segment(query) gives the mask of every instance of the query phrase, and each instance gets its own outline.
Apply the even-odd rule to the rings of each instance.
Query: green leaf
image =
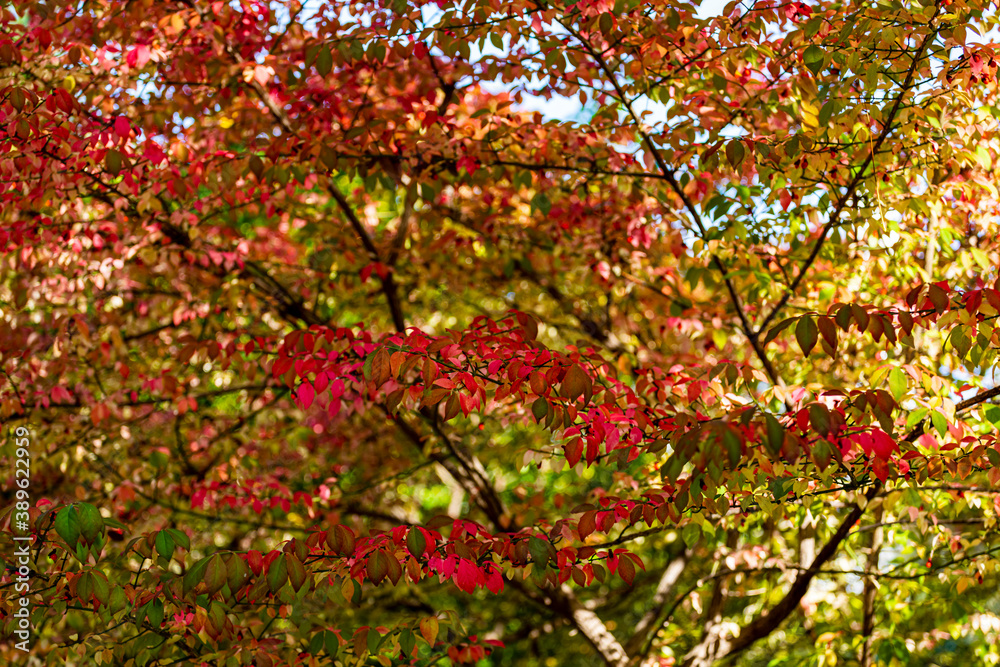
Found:
[[[318,655],[323,649],[324,645],[325,633],[327,631],[321,631],[315,634],[314,634],[310,641],[308,648],[308,653],[311,655]]]
[[[681,530],[681,536],[683,541],[689,548],[693,548],[701,538],[702,534],[701,528],[697,524],[689,523]]]
[[[71,505],[62,509],[57,513],[55,521],[55,528],[60,537],[71,547],[75,546],[79,539],[80,533],[79,517],[75,506]]]
[[[155,628],[159,628],[163,621],[164,617],[164,605],[162,600],[158,598],[155,598],[146,605],[146,614],[150,624]]]
[[[842,331],[847,332],[851,324],[852,312],[850,305],[842,305],[837,311],[835,317],[835,321]]]
[[[128,605],[128,601],[123,588],[119,586],[112,589],[110,593],[108,606],[112,613],[117,613],[125,609]]]
[[[803,62],[810,71],[816,76],[823,67],[825,53],[823,49],[816,45],[811,45],[803,52]]]
[[[80,532],[88,544],[93,544],[104,530],[104,521],[98,509],[92,504],[82,502],[77,504],[79,519]]]
[[[780,453],[784,442],[785,434],[785,430],[777,419],[770,414],[765,414],[765,420],[767,432],[767,439],[766,443],[768,451],[773,455]]]
[[[409,658],[412,654],[416,644],[416,639],[414,634],[410,629],[405,629],[400,632],[398,641],[399,643],[400,649],[404,657]]]
[[[897,403],[901,401],[908,391],[908,383],[905,371],[898,368],[893,368],[888,375],[888,383],[890,391]]]
[[[539,397],[533,402],[531,410],[534,417],[539,422],[545,418],[548,413],[548,401],[543,397]]]
[[[340,647],[340,643],[337,635],[330,631],[324,631],[324,648],[328,655],[332,657],[336,656]]]
[[[777,337],[781,331],[793,324],[798,319],[796,316],[785,320],[770,329],[766,335],[763,342],[765,346]]]
[[[324,77],[331,72],[333,62],[332,53],[328,46],[323,46],[316,58],[315,66],[318,73],[321,77]]]
[[[157,533],[154,541],[157,552],[164,558],[169,561],[175,549],[175,544],[172,536],[164,530],[162,530]]]
[[[190,540],[185,533],[177,529],[168,528],[164,530],[173,540],[175,544],[180,546],[190,552]]]
[[[836,110],[836,103],[833,101],[828,101],[822,106],[818,117],[819,126],[827,126],[833,114]]]
[[[984,410],[984,416],[996,427],[1000,428],[1000,406],[992,405],[987,405]]]
[[[605,35],[609,35],[613,28],[614,18],[609,12],[602,12],[599,18],[599,24],[600,32]]]
[[[105,167],[109,173],[116,175],[121,171],[123,159],[122,155],[118,150],[110,149],[105,156]]]
[[[192,590],[202,581],[202,577],[211,558],[212,557],[201,560],[188,569],[183,578],[183,587],[182,585],[183,594],[186,595]]]
[[[801,317],[796,325],[795,332],[796,339],[800,348],[805,356],[809,356],[817,341],[818,337],[818,331],[817,326],[814,320],[811,316],[806,315]]]
[[[537,209],[541,211],[543,215],[548,216],[551,209],[551,202],[547,195],[543,192],[539,192],[531,199],[531,205],[533,209]]]
[[[286,560],[286,554],[281,554],[272,562],[268,568],[266,578],[269,590],[274,593],[281,589],[288,579],[288,566]]]
[[[966,334],[964,327],[959,326],[953,331],[950,337],[951,344],[954,350],[958,353],[959,357],[964,358],[968,353],[972,346],[972,341]]]
[[[932,424],[942,438],[947,434],[947,421],[944,415],[936,409],[931,412],[931,420]]]
[[[725,151],[729,162],[734,168],[738,168],[743,162],[745,155],[745,146],[741,140],[732,140],[727,143]]]
[[[779,477],[769,481],[769,489],[772,493],[775,502],[778,502],[792,490],[794,479],[787,477]]]
[[[550,557],[550,545],[548,541],[531,535],[528,542],[528,548],[533,562],[537,564],[539,568],[544,569],[547,567]]]
[[[105,605],[109,602],[110,596],[110,587],[109,582],[105,574],[99,571],[93,571],[93,594],[101,604]]]
[[[916,409],[908,415],[905,428],[908,430],[912,429],[925,419],[928,413],[928,408],[923,407]]]
[[[90,604],[93,596],[94,584],[94,576],[92,572],[88,571],[81,574],[76,583],[76,596],[85,604]]]
[[[250,568],[242,558],[234,554],[227,564],[227,583],[231,592],[235,594],[239,590],[246,584],[250,577],[251,573]]]
[[[205,571],[204,581],[207,588],[207,594],[210,596],[221,590],[227,581],[227,572],[225,564],[221,555],[215,554],[209,558]]]
[[[722,434],[722,441],[727,453],[730,465],[734,467],[739,463],[742,457],[742,441],[733,428],[725,428]]]
[[[418,558],[419,558],[426,552],[426,539],[423,533],[423,531],[416,527],[410,527],[407,536],[407,547],[411,554]]]
[[[368,651],[371,655],[376,655],[382,640],[382,634],[375,628],[369,628],[366,639]]]
[[[991,465],[995,467],[1000,465],[1000,452],[991,447],[986,449],[986,454],[989,461]]]
[[[813,403],[808,406],[811,427],[824,438],[829,433],[831,425],[831,417],[828,408],[824,405],[820,403]]]

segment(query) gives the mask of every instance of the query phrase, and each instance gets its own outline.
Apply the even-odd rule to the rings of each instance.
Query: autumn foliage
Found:
[[[713,665],[964,665],[1000,663],[997,518],[1000,511],[1000,406],[993,404],[1000,307],[995,3],[922,0],[691,3],[629,0],[410,2],[15,1],[0,12],[0,414],[4,427],[0,555],[0,660],[29,665],[17,642],[19,536],[30,535],[30,655],[52,665]],[[18,527],[16,458],[30,449],[30,525]]]

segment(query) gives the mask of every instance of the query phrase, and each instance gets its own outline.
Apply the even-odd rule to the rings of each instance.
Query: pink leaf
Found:
[[[456,583],[461,590],[470,593],[474,591],[479,575],[478,569],[472,561],[462,558],[459,563],[456,576]]]
[[[137,45],[134,49],[130,50],[126,56],[126,63],[129,67],[133,67],[141,69],[151,58],[151,53],[149,47],[146,45]]]
[[[118,116],[114,123],[114,131],[117,136],[122,139],[127,139],[130,133],[131,129],[128,119],[123,116]]]
[[[298,395],[299,403],[302,409],[308,409],[313,403],[315,392],[313,385],[306,383],[304,383],[299,386]]]

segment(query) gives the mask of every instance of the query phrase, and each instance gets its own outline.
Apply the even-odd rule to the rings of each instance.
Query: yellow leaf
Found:
[[[428,616],[422,619],[419,623],[420,632],[424,639],[432,646],[434,645],[438,634],[439,624],[437,618]]]
[[[803,124],[807,127],[813,129],[818,128],[818,109],[813,105],[807,102],[802,102],[800,106]]]

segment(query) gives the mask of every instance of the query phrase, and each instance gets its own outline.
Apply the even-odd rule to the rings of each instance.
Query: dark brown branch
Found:
[[[745,626],[735,638],[721,641],[713,652],[706,654],[699,654],[697,646],[686,656],[685,665],[689,667],[708,667],[717,660],[735,655],[743,651],[760,639],[769,635],[797,608],[815,576],[819,573],[823,565],[833,557],[853,527],[863,514],[867,505],[878,493],[883,486],[879,483],[871,487],[865,495],[865,505],[855,505],[843,520],[837,529],[816,556],[809,568],[798,575],[783,598],[766,613]]]
[[[380,262],[379,252],[367,230],[344,195],[332,181],[328,184],[328,190],[340,207],[345,216],[360,239],[372,262]],[[394,279],[394,272],[390,265],[384,278],[380,278],[382,284],[383,292],[386,296],[394,325],[399,333],[405,332],[406,327],[401,305]]]
[[[372,262],[381,262],[380,255],[369,233],[342,192],[337,187],[335,183],[331,180],[326,187],[339,206],[360,239]],[[405,331],[406,327],[401,304],[395,283],[393,270],[390,266],[385,278],[380,277],[383,290],[388,302],[391,315],[396,330],[401,333]],[[266,89],[257,80],[252,80],[249,84],[285,132],[295,136],[296,131],[287,115],[277,104]]]

